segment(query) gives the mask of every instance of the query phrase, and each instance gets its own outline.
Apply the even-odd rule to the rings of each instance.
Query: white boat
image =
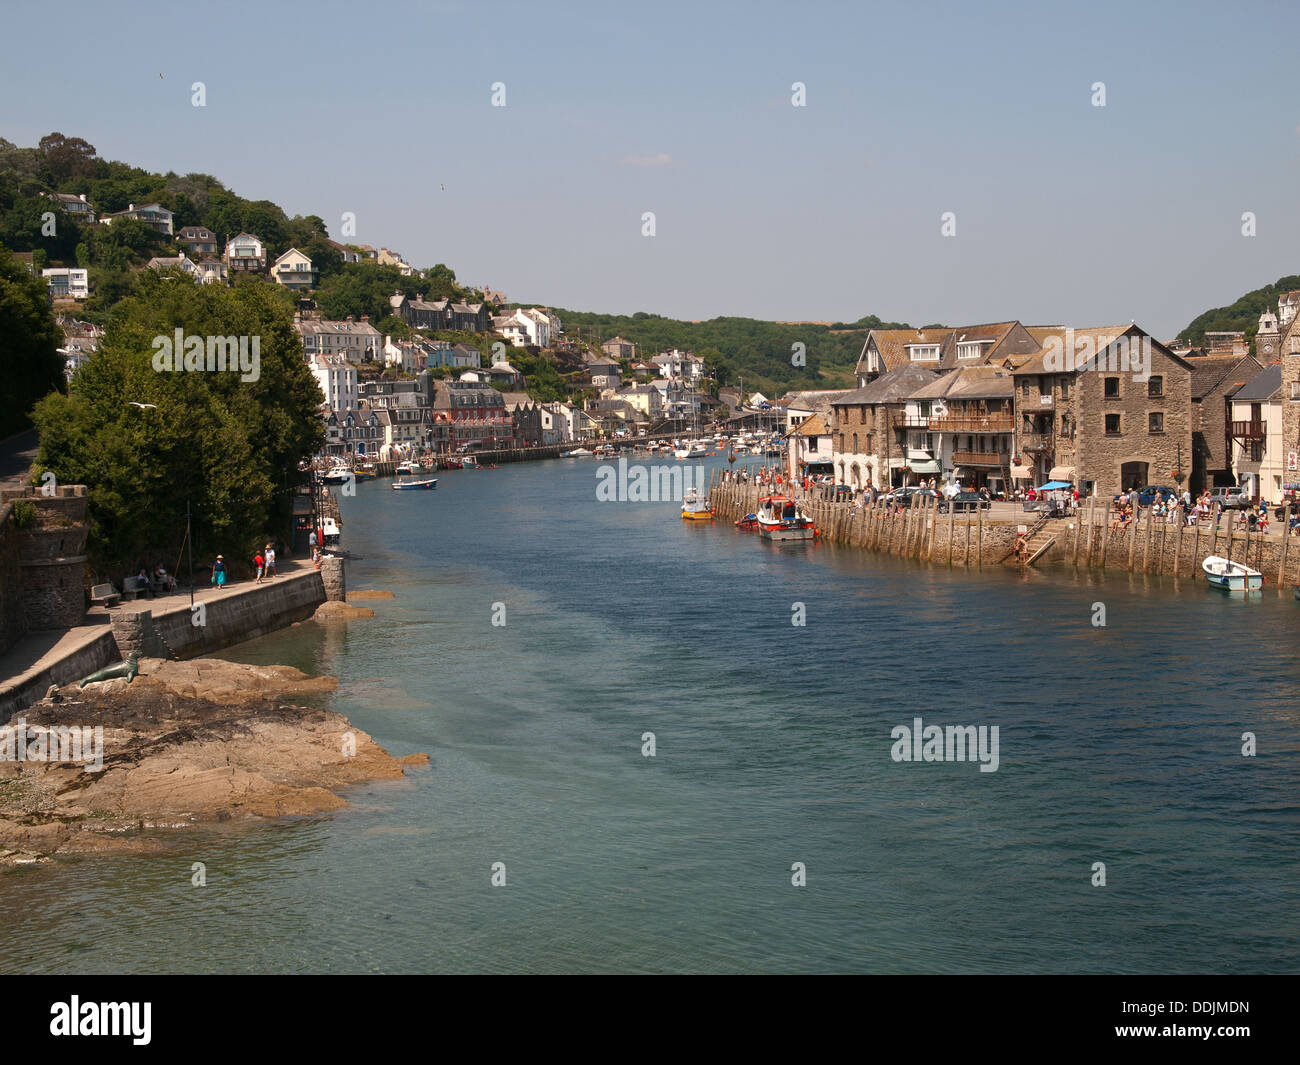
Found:
[[[707,498],[700,489],[694,488],[684,490],[681,517],[686,520],[713,520],[713,511]]]
[[[691,450],[689,445],[684,443],[680,443],[674,446],[673,453],[675,459],[682,460],[688,459],[691,455]]]
[[[700,441],[694,441],[689,445],[688,458],[698,458],[707,456],[708,451],[704,442]]]
[[[326,473],[322,475],[322,482],[326,484],[341,484],[348,483],[354,475],[352,469],[343,463],[334,463],[329,468]]]
[[[800,509],[797,503],[788,497],[772,495],[762,498],[755,518],[761,536],[766,539],[777,541],[800,540],[812,540],[817,532],[813,523]]]
[[[564,457],[589,457],[594,455],[593,451],[580,447],[579,447],[566,453]]]
[[[340,529],[335,519],[331,517],[326,517],[322,519],[321,528],[323,539],[322,547],[329,547],[338,546],[340,539]]]
[[[417,462],[410,461],[405,461],[396,466],[395,474],[399,476],[408,476],[417,474],[422,472]]]
[[[1208,556],[1201,565],[1210,585],[1225,590],[1256,590],[1263,587],[1263,574],[1259,571],[1239,563],[1217,556]]]
[[[395,481],[389,486],[394,490],[432,490],[436,488],[437,482],[436,478],[430,479],[408,480]]]

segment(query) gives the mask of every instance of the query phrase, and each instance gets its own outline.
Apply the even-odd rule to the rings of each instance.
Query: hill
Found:
[[[1278,297],[1287,292],[1300,289],[1300,275],[1290,275],[1279,279],[1271,285],[1248,292],[1229,305],[1205,311],[1192,320],[1179,335],[1194,346],[1201,344],[1207,331],[1244,331],[1251,343],[1257,330],[1259,316],[1266,308],[1276,311]]]

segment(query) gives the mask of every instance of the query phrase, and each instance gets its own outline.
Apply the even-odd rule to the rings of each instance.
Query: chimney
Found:
[[[129,203],[128,210],[129,211],[133,211],[135,210],[135,206],[133,203]]]
[[[85,193],[81,193],[79,197],[82,203],[87,202],[87,197]]]

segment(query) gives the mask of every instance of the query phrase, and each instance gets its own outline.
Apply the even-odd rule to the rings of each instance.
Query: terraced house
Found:
[[[1027,483],[1061,480],[1078,483],[1081,495],[1093,490],[1102,498],[1145,484],[1186,485],[1192,462],[1192,361],[1179,357],[1135,324],[1074,330],[1063,327],[1031,327],[1030,332],[1043,346],[1031,356],[1014,361],[1016,424],[1016,455],[1011,468],[1012,477]]]
[[[907,403],[903,415],[909,472],[922,476],[935,476],[938,482],[953,480],[972,488],[988,487],[992,491],[1011,490],[1010,468],[1015,424],[1013,409],[1015,383],[1010,372],[999,367],[983,365],[958,368],[917,389]]]

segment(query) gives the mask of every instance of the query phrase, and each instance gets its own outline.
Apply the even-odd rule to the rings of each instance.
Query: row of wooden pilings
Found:
[[[1044,531],[1057,541],[1043,560],[1090,568],[1115,569],[1144,574],[1200,578],[1203,559],[1215,555],[1252,566],[1283,589],[1289,584],[1300,585],[1300,550],[1290,550],[1291,537],[1231,529],[1232,511],[1212,526],[1188,526],[1180,506],[1171,522],[1152,515],[1148,508],[1142,518],[1112,529],[1112,503],[1100,507],[1094,498],[1073,516],[1044,520]],[[951,565],[980,566],[1014,561],[1014,547],[1020,525],[1033,528],[1041,516],[1026,512],[1024,521],[989,521],[982,510],[972,514],[938,513],[938,500],[914,497],[911,506],[901,509],[880,504],[859,506],[779,489],[797,498],[825,541]],[[772,486],[728,478],[715,470],[708,487],[716,518],[735,521],[757,511],[760,498],[774,492]],[[1279,527],[1288,530],[1291,511],[1289,506]]]
[[[938,513],[938,498],[923,499],[917,494],[906,507],[892,507],[881,503],[855,506],[810,494],[785,491],[790,496],[798,495],[801,508],[814,523],[822,540],[921,560],[945,562],[950,565],[977,566],[1002,562],[1013,547],[1016,526],[986,521],[984,510],[958,516],[951,508],[944,516]],[[761,497],[783,491],[749,480],[741,481],[725,477],[724,471],[714,470],[709,487],[709,496],[716,518],[735,521],[757,511]]]

